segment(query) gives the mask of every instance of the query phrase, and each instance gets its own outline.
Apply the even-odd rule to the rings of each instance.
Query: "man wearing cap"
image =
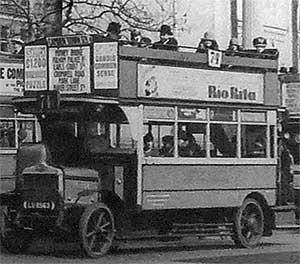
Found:
[[[256,37],[258,38],[254,38],[253,41],[253,45],[258,53],[263,53],[267,45],[267,41],[266,38],[262,37]]]
[[[156,49],[160,49],[177,51],[178,49],[178,43],[176,39],[175,39],[171,30],[170,26],[166,25],[162,25],[159,31],[160,33],[160,39],[159,41],[154,43],[152,47],[152,48]]]
[[[218,50],[218,44],[214,37],[214,35],[210,32],[205,32],[203,38],[201,38],[200,42],[196,51],[197,52],[205,52],[207,49]]]

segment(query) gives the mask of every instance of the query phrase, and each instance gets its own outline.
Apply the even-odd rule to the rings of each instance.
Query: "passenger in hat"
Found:
[[[132,30],[130,34],[131,45],[141,47],[147,47],[151,45],[151,39],[147,37],[143,37],[140,31]]]
[[[148,156],[152,157],[159,156],[159,154],[158,149],[155,149],[154,146],[154,138],[151,132],[149,132],[143,137],[144,145],[144,154],[146,157]]]
[[[238,52],[242,50],[242,49],[237,38],[232,38],[229,43],[228,47],[226,51],[226,55],[230,55],[233,56],[237,54]]]
[[[203,37],[200,41],[197,49],[196,52],[205,52],[207,49],[218,50],[218,44],[214,37],[214,35],[210,32],[205,32]]]
[[[178,146],[179,156],[182,157],[200,157],[201,155],[201,147],[197,144],[195,139],[193,135],[182,130],[180,130],[178,136]]]
[[[232,38],[229,43],[228,49],[226,50],[233,51],[240,51],[242,49],[237,38]]]
[[[110,22],[108,26],[106,32],[107,32],[105,36],[110,39],[113,40],[118,40],[120,39],[121,25],[119,23],[115,22]]]
[[[152,47],[152,48],[156,49],[160,49],[177,51],[178,49],[178,42],[174,37],[172,32],[170,26],[166,25],[162,25],[159,31],[160,33],[160,39],[159,41],[154,43]]]
[[[163,147],[162,145],[162,147],[159,151],[160,156],[165,157],[173,157],[174,155],[174,137],[170,135],[167,135],[162,138]]]
[[[265,49],[267,45],[267,41],[266,38],[262,37],[256,37],[258,38],[254,38],[253,41],[253,45],[258,53],[260,53],[264,52]]]

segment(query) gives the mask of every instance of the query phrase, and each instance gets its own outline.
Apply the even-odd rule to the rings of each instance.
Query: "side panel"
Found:
[[[14,190],[15,186],[15,179],[16,161],[16,153],[10,154],[4,153],[6,154],[1,153],[0,156],[0,189],[1,193],[10,191]]]
[[[265,105],[280,106],[281,102],[281,97],[280,84],[279,82],[277,73],[273,72],[266,72],[264,78],[264,103]]]
[[[276,172],[276,165],[231,165],[223,166],[213,165],[209,166],[205,165],[191,165],[183,166],[161,165],[145,165],[143,168],[143,209],[152,209],[159,208],[163,209],[178,208],[217,207],[228,207],[240,205],[244,197],[251,192],[259,192],[264,194],[269,204],[271,205],[275,204]]]
[[[137,70],[136,68],[137,62],[133,61],[120,60],[119,67],[120,65],[119,74],[119,81],[120,97],[127,98],[136,98],[137,88]]]

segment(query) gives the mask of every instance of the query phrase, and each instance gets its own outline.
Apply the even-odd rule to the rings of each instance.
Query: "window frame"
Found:
[[[273,126],[274,138],[277,138],[277,125],[276,120],[277,114],[277,110],[268,110],[264,109],[260,110],[234,107],[226,107],[222,106],[218,107],[197,107],[189,106],[185,107],[181,106],[173,106],[175,114],[175,119],[148,118],[143,113],[141,133],[140,133],[143,138],[144,134],[144,124],[149,122],[170,124],[170,123],[174,122],[174,127],[175,131],[174,138],[174,157],[154,157],[144,156],[144,152],[140,153],[143,163],[150,164],[156,163],[161,164],[205,164],[232,164],[233,161],[239,164],[276,164],[277,156],[277,144],[276,139],[273,145],[273,150],[274,156],[271,158],[271,130],[272,132],[271,126]],[[183,123],[201,123],[206,125],[206,157],[179,157],[178,152],[178,126]],[[237,148],[236,157],[211,157],[209,145],[210,131],[211,124],[218,124],[237,125]],[[242,125],[259,125],[266,126],[267,129],[266,134],[266,157],[242,157],[241,149],[242,145],[241,139]],[[178,116],[178,107],[183,108],[197,108],[206,109],[206,120],[188,119],[180,119]],[[211,120],[210,115],[210,110],[216,108],[229,108],[236,112],[236,118],[232,121],[227,121]],[[241,121],[242,115],[243,112],[260,113],[265,113],[265,122],[259,122]],[[169,109],[170,105],[165,107]],[[143,110],[145,106],[142,105]],[[143,140],[141,137],[141,143]]]

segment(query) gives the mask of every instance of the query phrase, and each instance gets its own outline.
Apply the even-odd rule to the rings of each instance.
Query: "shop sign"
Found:
[[[24,81],[24,75],[23,64],[21,63],[0,63],[0,95],[4,95],[19,96],[23,95]]]
[[[118,87],[118,42],[106,42],[104,43],[94,43],[94,89],[117,89]]]
[[[201,100],[205,101],[228,102],[262,104],[263,102],[264,74],[259,74],[221,71],[197,69],[152,65],[138,64],[138,97],[159,98],[178,99]]]
[[[47,88],[47,53],[46,46],[26,46],[25,49],[25,58],[24,62],[25,74],[25,91],[31,91],[46,90]]]
[[[89,47],[65,47],[61,48],[49,48],[49,68],[50,90],[55,90],[61,93],[67,93],[71,94],[82,93],[90,93],[90,52]]]

